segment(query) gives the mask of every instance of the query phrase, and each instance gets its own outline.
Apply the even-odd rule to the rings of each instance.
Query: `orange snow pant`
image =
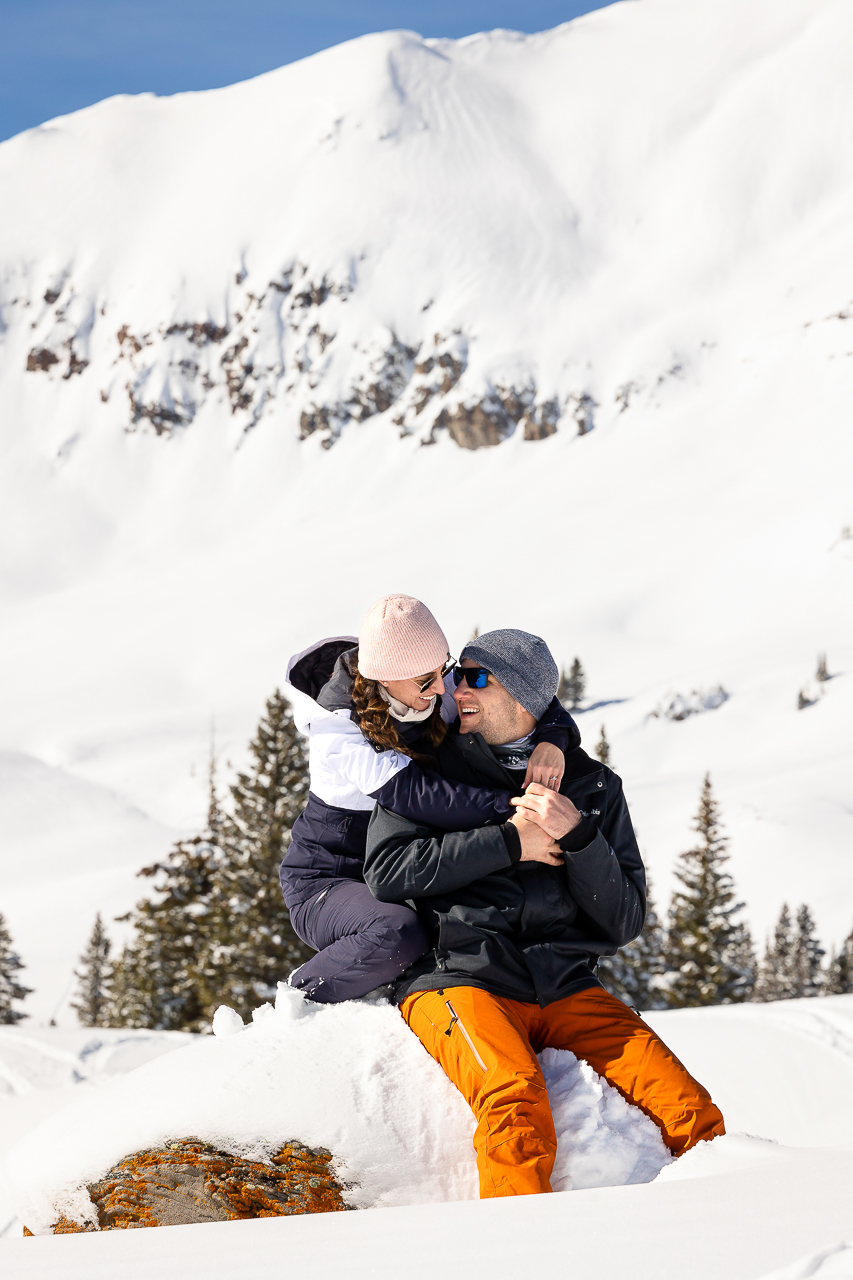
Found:
[[[723,1117],[707,1093],[644,1021],[622,1002],[601,988],[587,989],[542,1008],[536,1005],[498,997],[473,986],[414,993],[401,1004],[403,1018],[470,1104],[477,1121],[474,1143],[479,1173],[481,1198],[549,1192],[557,1142],[545,1082],[536,1054],[546,1047],[568,1050],[582,1059],[660,1127],[664,1143],[675,1155],[725,1132]]]

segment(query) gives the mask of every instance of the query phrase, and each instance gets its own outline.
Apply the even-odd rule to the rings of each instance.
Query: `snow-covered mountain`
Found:
[[[0,145],[0,745],[111,792],[168,836],[201,820],[211,714],[225,755],[235,763],[290,653],[324,634],[350,632],[375,596],[400,589],[425,598],[459,650],[472,629],[516,624],[544,635],[563,663],[579,654],[590,677],[582,730],[590,747],[604,722],[661,898],[668,892],[673,856],[685,846],[703,772],[710,769],[732,839],[733,869],[759,936],[786,899],[812,903],[825,941],[838,941],[853,924],[853,780],[851,382],[853,371],[853,101],[849,69],[853,14],[846,0],[628,0],[538,36],[498,31],[452,43],[401,32],[365,37],[233,88],[166,98],[114,98]],[[9,897],[0,902],[26,961],[40,941]],[[76,955],[104,901],[94,890],[78,912]],[[1,832],[3,868],[27,856],[18,825]],[[70,844],[58,817],[50,878],[66,875]],[[834,677],[796,709],[824,650]],[[137,847],[118,840],[116,867]]]

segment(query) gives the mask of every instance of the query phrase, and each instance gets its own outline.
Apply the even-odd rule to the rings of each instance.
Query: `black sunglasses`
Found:
[[[457,688],[464,679],[470,689],[482,689],[486,687],[490,672],[486,669],[482,667],[472,667],[466,668],[460,667],[456,667],[453,672],[453,679]]]
[[[434,683],[437,678],[443,678],[449,674],[454,668],[456,660],[448,655],[448,658],[438,673],[434,673],[422,678],[415,678],[415,682],[418,689],[421,694],[425,693],[428,688]]]

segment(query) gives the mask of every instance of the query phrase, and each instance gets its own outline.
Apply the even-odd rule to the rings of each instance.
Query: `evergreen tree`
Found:
[[[796,982],[794,958],[795,948],[795,936],[793,922],[786,902],[781,909],[772,940],[767,942],[755,987],[753,997],[757,1002],[768,1002],[795,997],[796,992]]]
[[[112,970],[109,960],[111,945],[103,926],[101,916],[98,912],[88,945],[80,959],[81,969],[74,973],[79,982],[75,1000],[70,1005],[77,1013],[79,1022],[85,1027],[100,1027],[109,1025],[107,1020],[110,1004],[110,993]]]
[[[575,657],[572,662],[568,676],[562,668],[557,693],[558,700],[573,710],[578,708],[583,698],[586,686],[586,677],[579,659]]]
[[[673,894],[669,915],[669,927],[665,954],[668,972],[666,980],[667,1002],[672,1007],[734,1003],[749,999],[755,980],[755,960],[748,928],[735,918],[744,906],[736,901],[732,877],[727,870],[727,839],[722,835],[717,804],[713,796],[710,775],[706,775],[702,786],[699,809],[693,827],[700,838],[694,848],[680,855],[676,875],[682,887]]]
[[[313,953],[294,934],[281,893],[277,872],[290,838],[290,828],[304,806],[308,789],[307,755],[285,700],[278,690],[269,700],[250,749],[251,765],[231,789],[230,811],[224,812],[217,799],[213,751],[211,757],[208,821],[203,835],[177,842],[165,860],[139,873],[154,879],[152,896],[139,902],[129,916],[134,933],[114,967],[108,1015],[110,1025],[207,1031],[217,1005],[227,1002],[247,1018],[259,1003],[274,996],[277,983]]]
[[[595,748],[595,755],[600,762],[605,765],[610,765],[610,746],[606,737],[605,727],[602,723],[600,737]]]
[[[639,1011],[665,1008],[667,1000],[664,978],[666,967],[664,956],[665,934],[652,897],[651,881],[647,878],[647,910],[643,931],[639,936],[613,956],[602,959],[596,974],[608,990]]]
[[[795,987],[795,996],[800,997],[813,997],[820,995],[823,983],[821,961],[825,953],[815,934],[815,925],[808,906],[804,903],[797,912],[796,929],[793,954],[793,967]]]
[[[827,995],[853,993],[853,931],[851,931],[838,952],[833,952],[825,977],[823,988],[823,993]]]
[[[24,966],[19,956],[12,948],[12,938],[6,926],[4,917],[0,913],[0,1025],[14,1025],[26,1018],[27,1014],[13,1008],[13,1004],[24,999],[32,990],[21,984],[17,976]]]
[[[817,681],[822,683],[831,679],[827,664],[827,655],[824,653],[818,655],[818,662],[815,677]]]
[[[306,803],[309,784],[306,747],[294,724],[287,701],[278,690],[269,700],[250,748],[251,762],[248,772],[240,774],[232,787],[230,811],[222,814],[219,840],[221,851],[214,876],[209,915],[206,920],[207,944],[199,971],[203,1004],[209,1018],[218,1004],[228,1003],[246,1019],[261,1001],[274,998],[277,982],[314,953],[294,933],[281,893],[278,875],[279,867],[290,840],[290,829]]]
[[[207,923],[220,853],[210,828],[201,836],[177,842],[162,863],[155,863],[138,873],[153,879],[153,897],[140,900],[132,912],[119,919],[133,923],[133,935],[114,966],[109,1004],[106,1013],[108,1026],[198,1031],[207,1029],[210,1022],[203,1005],[197,968],[207,942]]]

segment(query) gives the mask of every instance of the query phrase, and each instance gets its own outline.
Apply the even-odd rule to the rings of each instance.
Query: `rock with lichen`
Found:
[[[295,1140],[284,1144],[268,1164],[230,1155],[199,1139],[189,1138],[125,1157],[96,1182],[86,1187],[96,1214],[85,1224],[60,1215],[51,1232],[59,1234],[187,1224],[346,1210],[341,1187],[331,1170],[332,1154],[323,1148],[312,1149]]]

